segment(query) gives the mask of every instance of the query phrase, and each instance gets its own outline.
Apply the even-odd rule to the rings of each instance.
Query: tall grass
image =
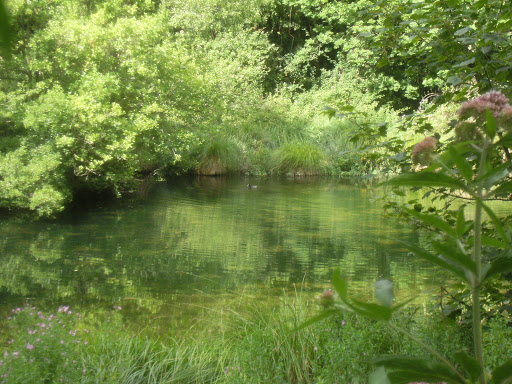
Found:
[[[296,176],[305,176],[322,174],[326,172],[329,164],[328,159],[323,150],[315,144],[304,142],[295,142],[293,143],[285,144],[276,151],[273,156],[274,167],[279,173],[290,174]]]
[[[132,338],[122,337],[115,340],[107,336],[96,345],[89,349],[84,359],[84,364],[89,372],[84,378],[83,383],[122,383],[127,384],[152,383],[156,384],[173,383],[217,383],[222,373],[227,349],[216,344],[183,342],[173,341],[169,344],[165,345],[158,341],[139,337]]]
[[[228,138],[218,138],[206,142],[202,145],[197,156],[198,162],[196,169],[197,173],[201,175],[221,175],[239,170],[242,165],[242,152],[236,141]]]
[[[55,343],[59,348],[58,353],[44,355],[37,363],[42,380],[31,379],[32,384],[44,383],[44,372],[54,372],[73,377],[72,383],[138,384],[199,383],[226,384],[255,383],[297,384],[367,381],[370,368],[368,364],[374,356],[393,353],[415,355],[424,353],[419,347],[381,323],[351,315],[333,317],[296,332],[317,308],[316,299],[298,291],[293,296],[282,296],[280,304],[273,306],[247,296],[241,297],[239,301],[247,301],[240,309],[222,311],[231,315],[224,319],[220,332],[193,333],[195,337],[183,335],[181,339],[158,339],[141,334],[134,334],[123,328],[121,316],[115,314],[96,322],[95,317],[87,316],[80,320],[76,317],[77,324],[67,324],[65,333],[59,334],[57,340],[65,340],[65,344]],[[470,342],[471,337],[462,324],[444,318],[437,313],[422,317],[407,313],[396,320],[399,324],[437,348],[450,352],[462,349]],[[25,369],[29,357],[40,345],[34,342],[34,351],[26,348],[39,334],[27,335],[27,329],[35,329],[40,319],[34,315],[33,324],[20,323],[19,329],[12,328],[8,338],[16,341],[0,340],[0,344],[8,355],[8,359],[0,356],[0,383],[19,383],[15,377],[2,378],[2,374]],[[507,327],[506,321],[496,321],[490,324],[490,332],[485,335],[490,359],[500,360],[512,347],[511,329]],[[89,342],[77,344],[67,329],[81,329],[80,333]],[[12,358],[14,351],[20,351],[19,358]],[[73,371],[65,367],[73,360]],[[226,307],[234,308],[236,303],[227,303]],[[61,351],[70,357],[62,358]]]

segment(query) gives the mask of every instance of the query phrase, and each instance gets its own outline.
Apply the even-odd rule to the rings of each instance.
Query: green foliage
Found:
[[[36,308],[28,306],[12,309],[7,322],[7,334],[3,334],[2,344],[8,346],[4,350],[0,366],[0,377],[4,383],[20,383],[24,382],[37,383],[62,382],[80,382],[85,372],[80,356],[80,350],[88,345],[90,338],[87,330],[80,330],[76,328],[81,316],[72,312],[68,307],[62,306],[53,314],[43,313]]]
[[[36,211],[39,216],[49,216],[63,210],[70,197],[69,191],[65,185],[65,176],[63,172],[60,155],[54,151],[49,145],[43,144],[34,148],[21,147],[0,157],[0,202],[2,206],[8,208],[21,208]]]
[[[224,139],[215,139],[204,143],[198,156],[198,164],[196,168],[198,174],[203,175],[224,175],[224,174],[239,170],[241,166],[241,151],[237,143],[233,141]]]
[[[313,175],[322,174],[326,169],[328,165],[327,158],[320,148],[314,145],[306,143],[291,143],[285,145],[278,149],[274,155],[275,168],[280,172],[299,176],[306,175]]]
[[[506,97],[498,92],[490,92],[464,104],[458,112],[461,120],[458,124],[470,128],[473,140],[469,142],[457,136],[454,142],[449,144],[443,154],[435,159],[433,164],[417,173],[404,173],[385,183],[393,186],[430,187],[439,194],[448,193],[474,200],[474,219],[468,222],[465,218],[465,206],[460,207],[453,220],[448,221],[434,212],[420,213],[422,206],[414,210],[403,208],[407,214],[434,231],[428,249],[413,245],[404,244],[416,255],[436,264],[462,282],[471,293],[470,299],[473,347],[471,356],[464,351],[455,353],[450,361],[441,354],[406,330],[397,327],[391,321],[392,315],[405,304],[392,306],[393,294],[391,283],[387,281],[377,281],[375,295],[380,304],[361,302],[347,296],[347,284],[335,273],[333,279],[333,285],[339,297],[339,304],[332,303],[328,310],[306,323],[307,325],[339,311],[356,313],[371,319],[383,321],[418,343],[437,360],[433,361],[414,357],[386,356],[375,360],[376,367],[386,367],[387,379],[382,369],[376,372],[374,381],[388,380],[392,383],[419,381],[435,381],[468,383],[477,381],[483,384],[487,382],[485,370],[490,370],[484,359],[484,346],[482,337],[481,298],[484,286],[490,279],[512,270],[510,227],[492,211],[486,202],[491,196],[509,192],[502,186],[508,183],[500,176],[502,169],[508,175],[510,166],[506,160],[506,150],[497,138],[505,136],[510,128],[508,117],[510,106]],[[495,382],[505,382],[511,378],[510,373],[504,374],[511,361],[506,361],[504,365],[494,370]],[[484,211],[488,214],[494,234],[487,241],[482,224]],[[416,154],[435,149],[424,140],[414,148]],[[445,208],[447,216],[449,204]],[[484,243],[491,247],[484,247]]]

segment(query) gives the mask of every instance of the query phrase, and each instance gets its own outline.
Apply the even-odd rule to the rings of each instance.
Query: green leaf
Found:
[[[434,227],[452,236],[456,237],[456,231],[447,223],[440,217],[436,215],[423,214],[416,211],[417,210],[403,209],[407,212],[412,216],[416,218],[426,224]]]
[[[353,112],[355,109],[355,107],[351,105],[345,105],[347,106],[343,106],[339,108],[339,111],[344,112]]]
[[[389,356],[382,356],[377,358],[372,362],[379,367],[385,367],[390,381],[392,383],[429,382],[466,383],[452,368],[444,364],[430,361],[415,357],[391,355]]]
[[[445,258],[458,265],[465,270],[475,274],[477,269],[475,263],[470,256],[465,254],[460,251],[455,242],[448,242],[450,241],[441,242],[433,241],[432,244],[433,248],[438,252]]]
[[[504,136],[503,136],[498,142],[493,145],[497,146],[508,147],[512,147],[512,134],[508,134]]]
[[[482,201],[478,200],[478,201],[482,206],[485,211],[492,220],[494,224],[496,229],[500,235],[503,240],[508,244],[510,244],[510,236],[508,232],[506,232],[504,227],[501,221],[490,207]]]
[[[383,279],[376,282],[375,285],[375,295],[377,299],[380,303],[386,307],[392,307],[393,302],[394,298],[393,285],[390,280]]]
[[[472,181],[473,176],[473,172],[471,166],[461,154],[457,150],[454,146],[449,146],[447,152],[449,156],[454,163],[461,176],[468,182]]]
[[[508,176],[510,164],[503,164],[485,173],[485,175],[481,178],[477,179],[477,181],[483,181],[484,187],[488,189],[504,178]],[[495,193],[495,191],[492,192]]]
[[[416,255],[437,265],[448,271],[450,271],[461,278],[465,281],[469,283],[469,280],[466,275],[463,269],[446,261],[443,259],[421,248],[411,244],[403,242],[399,242],[403,244]]]
[[[497,127],[496,121],[492,113],[489,108],[487,108],[486,113],[486,130],[487,134],[491,140],[492,141],[496,135]]]
[[[467,66],[474,63],[475,62],[475,58],[474,57],[470,59],[453,66],[455,68]]]
[[[332,282],[333,285],[336,291],[340,297],[341,299],[346,300],[347,298],[347,294],[348,288],[346,282],[341,278],[340,273],[338,270],[333,273]]]
[[[495,384],[508,384],[512,383],[512,359],[508,360],[504,364],[497,368],[492,372],[492,376],[493,382]]]
[[[483,369],[475,358],[469,355],[464,351],[459,351],[453,355],[454,360],[459,364],[474,382],[476,382],[483,372]]]
[[[460,239],[465,234],[466,230],[466,223],[464,215],[464,209],[462,206],[458,211],[457,215],[456,230],[457,235]]]
[[[472,29],[469,27],[465,27],[463,28],[462,28],[458,30],[454,33],[455,36],[459,36],[463,35]]]
[[[509,246],[505,243],[494,238],[491,238],[487,236],[482,235],[481,237],[481,241],[482,245],[490,247],[493,247],[501,249],[507,249],[508,247]]]
[[[447,78],[446,83],[449,84],[456,86],[462,83],[462,79],[458,76],[451,76]]]
[[[328,310],[323,310],[320,314],[309,319],[303,323],[293,330],[293,332],[297,332],[303,329],[323,320],[329,317],[340,313],[340,309],[332,309]]]
[[[467,191],[467,186],[459,180],[450,176],[441,173],[437,173],[429,171],[413,173],[405,173],[383,183],[384,185],[405,186],[417,186],[440,187],[445,187],[455,189],[459,189]]]
[[[379,367],[378,369],[371,374],[370,373],[369,382],[371,384],[391,384],[387,376],[387,374],[384,368],[385,367]]]
[[[512,182],[510,181],[504,183],[494,190],[492,192],[489,196],[493,195],[498,196],[502,195],[500,194],[505,194],[512,193]]]
[[[387,321],[391,320],[392,312],[391,308],[380,305],[373,303],[366,303],[355,300],[351,303],[347,302],[345,303],[349,309],[356,313],[360,315],[374,320],[383,321]]]
[[[497,258],[491,263],[489,268],[483,277],[482,282],[486,281],[492,277],[492,276],[497,275],[503,273],[507,273],[512,271],[512,257],[506,256],[502,256]]]

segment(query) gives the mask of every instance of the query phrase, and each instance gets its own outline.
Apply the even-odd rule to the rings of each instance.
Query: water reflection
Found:
[[[340,268],[354,289],[364,291],[379,278],[393,278],[399,295],[405,296],[428,290],[433,283],[430,265],[416,259],[411,260],[404,248],[395,244],[397,239],[416,242],[418,235],[393,220],[385,218],[379,205],[370,199],[375,190],[369,186],[356,186],[334,181],[282,182],[260,179],[258,189],[246,189],[247,180],[216,178],[199,178],[192,181],[158,185],[146,202],[131,208],[110,208],[80,213],[56,223],[39,223],[23,224],[7,221],[0,224],[0,294],[3,311],[28,299],[42,307],[55,307],[61,304],[71,304],[90,311],[122,304],[127,321],[137,324],[159,324],[163,327],[186,327],[226,306],[243,301],[250,297],[268,301],[299,284],[303,290],[316,292],[328,287],[333,269]]]

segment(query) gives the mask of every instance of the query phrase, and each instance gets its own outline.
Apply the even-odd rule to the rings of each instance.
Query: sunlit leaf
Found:
[[[339,108],[339,111],[344,112],[353,112],[355,109],[355,107],[350,105],[345,105],[347,106],[343,106]]]
[[[384,184],[398,186],[418,186],[441,187],[445,187],[455,189],[467,190],[465,184],[459,180],[450,176],[443,174],[429,171],[427,172],[409,173],[405,173],[383,183]]]

